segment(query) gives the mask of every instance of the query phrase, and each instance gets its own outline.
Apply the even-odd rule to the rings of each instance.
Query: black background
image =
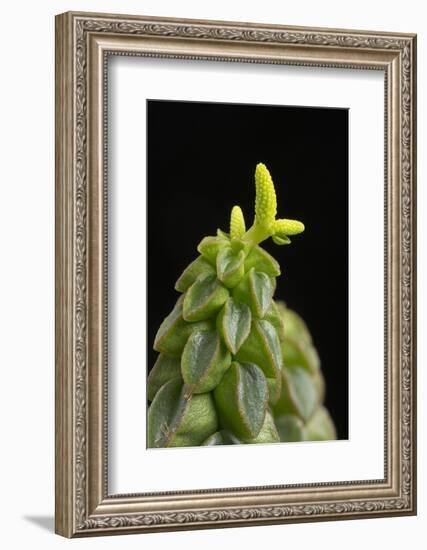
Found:
[[[247,228],[252,224],[255,192],[254,175],[256,163],[263,162],[268,167],[276,187],[278,203],[278,217],[293,218],[303,221],[306,228],[303,234],[293,237],[290,246],[276,246],[270,239],[262,244],[280,263],[283,274],[278,278],[275,298],[283,300],[303,317],[308,325],[321,360],[326,383],[326,404],[335,422],[340,440],[348,438],[348,109],[273,106],[148,100],[147,104],[148,266],[147,282],[148,368],[152,367],[157,355],[151,348],[157,329],[176,301],[178,294],[174,289],[174,283],[183,270],[197,255],[196,246],[205,235],[215,235],[218,227],[228,232],[230,210],[235,203],[243,207]]]

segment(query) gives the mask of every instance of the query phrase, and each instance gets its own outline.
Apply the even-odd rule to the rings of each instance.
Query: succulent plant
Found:
[[[276,195],[272,179],[265,165],[260,163],[255,170],[256,199],[254,224],[247,230],[242,210],[237,205],[232,208],[229,233],[218,230],[216,235],[203,238],[197,248],[199,254],[176,281],[175,288],[180,295],[171,313],[164,319],[155,337],[154,349],[160,353],[148,377],[147,394],[150,404],[148,412],[148,447],[170,447],[265,443],[291,441],[336,439],[334,424],[323,403],[325,388],[318,356],[305,323],[295,312],[273,298],[280,267],[277,261],[258,244],[270,237],[279,245],[290,244],[290,237],[304,231],[304,225],[297,220],[276,219],[277,209]]]

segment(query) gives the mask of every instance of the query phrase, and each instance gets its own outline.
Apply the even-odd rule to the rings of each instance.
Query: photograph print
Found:
[[[349,109],[290,106],[147,100],[147,408],[147,448],[154,448],[283,443],[348,439],[348,288],[348,144]]]

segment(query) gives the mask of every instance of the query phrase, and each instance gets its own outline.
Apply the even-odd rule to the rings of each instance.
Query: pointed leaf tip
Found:
[[[291,243],[291,240],[286,235],[282,237],[280,237],[277,235],[273,235],[272,238],[273,242],[278,245],[280,246],[282,245],[286,245]]]

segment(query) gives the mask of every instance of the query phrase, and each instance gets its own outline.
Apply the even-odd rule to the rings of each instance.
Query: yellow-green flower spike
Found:
[[[290,243],[289,235],[295,235],[304,231],[304,224],[296,220],[280,219],[276,220],[277,208],[277,200],[273,182],[270,174],[264,163],[260,163],[256,166],[255,177],[256,190],[255,209],[255,218],[252,227],[242,236],[247,243],[257,244],[272,236],[274,242],[279,245],[288,244]]]
[[[274,228],[274,234],[280,236],[284,235],[289,236],[296,235],[304,231],[305,228],[303,223],[296,220],[286,219],[279,219],[274,222],[273,230]]]
[[[237,238],[241,238],[246,231],[246,227],[243,212],[239,206],[234,206],[231,213],[230,222],[230,239]]]
[[[256,166],[255,177],[256,192],[255,211],[255,224],[266,228],[271,226],[274,222],[277,212],[277,204],[276,195],[273,182],[270,173],[264,164],[260,163]]]

